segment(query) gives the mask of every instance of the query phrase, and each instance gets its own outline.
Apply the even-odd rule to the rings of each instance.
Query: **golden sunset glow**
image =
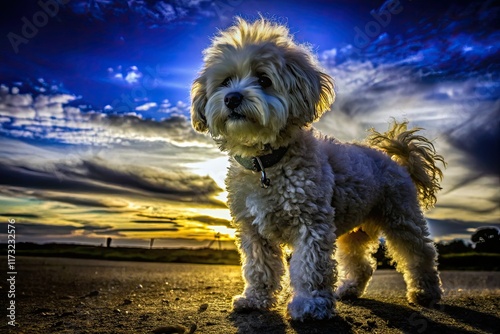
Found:
[[[226,236],[230,238],[230,239],[234,239],[236,234],[236,229],[232,228],[229,228],[225,226],[209,226],[208,228],[212,230],[217,233],[220,233],[222,237],[223,236]]]

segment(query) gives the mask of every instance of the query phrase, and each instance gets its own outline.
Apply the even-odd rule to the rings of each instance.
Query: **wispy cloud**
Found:
[[[183,108],[184,110],[189,107],[181,103],[170,109],[170,115],[162,120],[144,119],[140,114],[110,114],[98,111],[83,111],[76,107],[66,105],[68,101],[76,100],[75,96],[64,94],[57,94],[52,96],[38,95],[34,98],[30,93],[20,93],[10,90],[4,89],[0,94],[0,133],[8,136],[27,139],[42,139],[51,140],[63,143],[83,145],[98,145],[129,144],[134,141],[156,141],[181,145],[206,146],[214,146],[208,138],[195,132],[191,127],[189,120],[180,113],[173,113]]]

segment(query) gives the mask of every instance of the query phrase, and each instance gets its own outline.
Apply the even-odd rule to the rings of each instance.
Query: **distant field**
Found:
[[[440,256],[439,260],[440,266],[439,264],[440,269],[467,270],[487,270],[500,271],[500,254],[488,253],[462,253],[460,254],[447,254]]]
[[[47,244],[41,245],[30,243],[18,243],[16,246],[16,255],[21,256],[36,256],[110,260],[121,261],[130,261],[176,263],[220,264],[227,265],[240,265],[240,258],[237,250],[219,250],[207,248],[199,249],[153,249],[118,247],[99,247],[86,245],[68,244]],[[500,254],[480,253],[463,253],[461,254],[445,254],[439,257],[439,268],[443,270],[481,270],[500,271]],[[388,263],[387,258],[383,261],[379,261],[379,268],[393,268]],[[1,244],[0,246],[6,254],[6,244]]]
[[[18,243],[16,246],[16,255],[21,256],[31,256],[62,257],[88,259],[97,259],[123,261],[157,262],[172,263],[191,263],[208,264],[239,265],[239,255],[236,250],[196,249],[152,249],[138,248],[116,247],[99,247],[86,245],[64,244],[47,244],[41,245],[29,243]],[[2,248],[6,254],[6,244],[1,244]]]

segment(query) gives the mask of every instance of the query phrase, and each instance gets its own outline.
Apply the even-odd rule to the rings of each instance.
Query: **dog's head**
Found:
[[[287,28],[262,18],[252,23],[238,17],[235,25],[220,33],[214,38],[211,46],[204,51],[204,65],[198,77],[194,82],[191,91],[192,104],[191,109],[191,118],[194,129],[200,132],[209,132],[223,149],[235,154],[251,156],[267,147],[276,148],[282,146],[294,130],[311,124],[330,108],[335,96],[332,78],[321,71],[317,61],[309,48],[294,41]]]

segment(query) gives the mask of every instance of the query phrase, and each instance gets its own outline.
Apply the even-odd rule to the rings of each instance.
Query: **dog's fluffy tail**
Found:
[[[446,167],[446,163],[441,155],[437,154],[434,146],[430,140],[423,136],[415,134],[423,128],[415,128],[408,130],[408,121],[399,123],[394,120],[390,125],[388,131],[384,133],[379,133],[372,128],[367,139],[369,145],[375,148],[380,149],[401,165],[407,168],[411,177],[417,188],[419,200],[422,207],[426,209],[432,208],[436,202],[436,192],[441,189],[440,185],[443,175],[442,170],[436,166],[439,161]]]

